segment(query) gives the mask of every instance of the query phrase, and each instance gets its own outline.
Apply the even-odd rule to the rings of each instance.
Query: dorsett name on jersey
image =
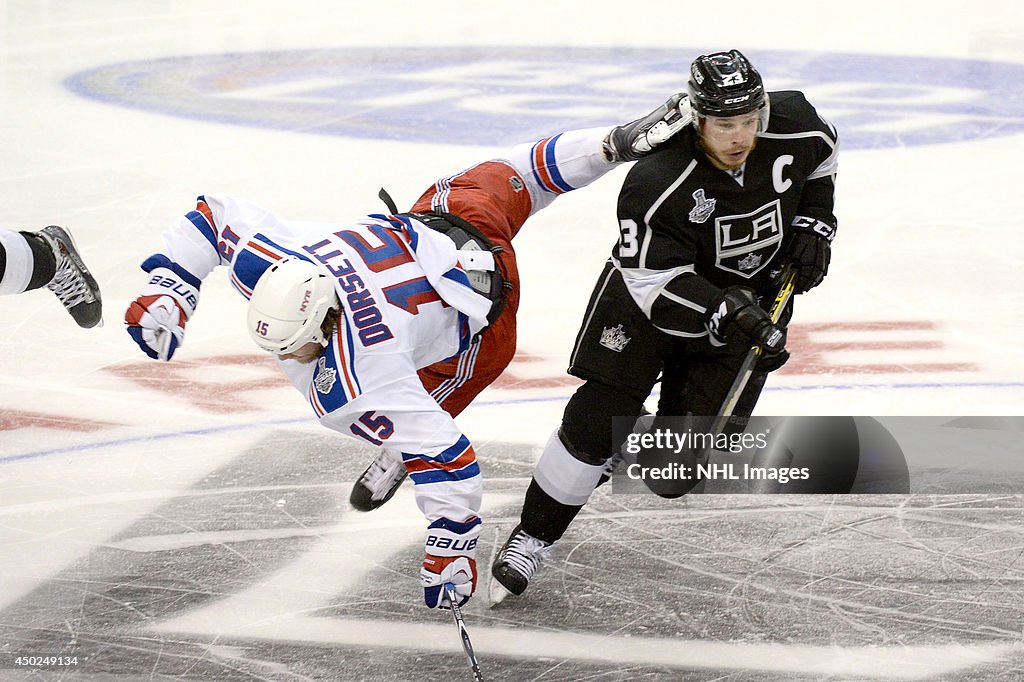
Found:
[[[386,324],[372,292],[367,289],[364,281],[350,260],[326,238],[316,243],[303,247],[314,259],[322,264],[336,279],[352,321],[357,329],[357,335],[363,346],[370,346],[393,338],[394,334]],[[412,262],[413,258],[402,240],[395,238],[384,241],[379,250],[396,252],[390,259],[403,262]],[[353,246],[358,251],[373,254],[373,249],[355,232],[337,232],[336,236]],[[375,233],[387,234],[382,226],[370,226]],[[431,289],[431,301],[440,301],[440,297]]]

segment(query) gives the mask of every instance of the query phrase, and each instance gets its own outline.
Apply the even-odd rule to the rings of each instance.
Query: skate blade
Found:
[[[493,607],[500,603],[507,597],[512,595],[499,581],[492,576],[489,582],[489,592],[490,606]]]

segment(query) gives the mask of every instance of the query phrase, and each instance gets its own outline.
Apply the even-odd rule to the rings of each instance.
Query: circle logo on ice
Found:
[[[621,122],[646,113],[674,91],[684,89],[688,63],[704,50],[549,48],[336,49],[179,57],[106,65],[69,76],[65,84],[75,93],[101,101],[200,120],[339,136],[484,145],[508,145],[562,129]],[[763,51],[747,52],[772,90],[797,89],[804,91],[821,113],[839,128],[845,148],[878,148],[962,141],[1017,133],[1024,130],[1024,98],[1006,94],[1024,90],[1024,65],[960,59]]]

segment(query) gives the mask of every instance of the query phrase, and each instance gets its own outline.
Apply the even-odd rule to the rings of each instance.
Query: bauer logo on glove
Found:
[[[428,551],[432,549],[445,549],[457,552],[475,550],[477,542],[477,538],[468,539],[462,538],[454,538],[443,536],[429,535],[426,541],[425,545]]]
[[[198,301],[198,292],[188,285],[174,277],[165,275],[155,274],[148,283],[149,286],[156,286],[171,290],[175,294],[183,300],[193,311],[197,305]]]
[[[146,354],[153,359],[170,360],[177,348],[183,343],[185,324],[194,312],[198,302],[200,280],[165,256],[157,254],[147,259],[141,267],[152,275],[139,297],[129,305],[124,318],[128,333]]]
[[[445,518],[440,518],[429,525],[425,542],[425,555],[421,570],[421,581],[424,591],[424,602],[430,608],[451,608],[444,588],[445,584],[450,583],[459,599],[458,606],[464,605],[475,591],[478,575],[474,556],[481,525],[481,519],[474,517],[464,522],[458,522]]]

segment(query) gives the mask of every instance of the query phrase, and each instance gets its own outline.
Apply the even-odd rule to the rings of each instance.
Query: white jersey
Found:
[[[164,254],[202,280],[218,265],[228,265],[233,286],[247,298],[266,269],[286,256],[295,256],[320,264],[334,276],[342,314],[325,350],[316,362],[278,361],[295,387],[306,397],[322,425],[400,453],[415,485],[417,502],[429,522],[443,517],[462,522],[479,514],[483,486],[473,448],[452,419],[425,391],[415,371],[464,351],[475,333],[485,326],[491,302],[472,290],[452,240],[404,216],[367,215],[348,225],[284,221],[257,205],[225,195],[208,194],[199,198],[197,208],[164,231]]]
[[[257,205],[225,195],[208,194],[199,198],[197,208],[165,230],[163,254],[202,281],[218,264],[230,267],[232,284],[247,298],[268,266],[289,255],[319,263],[336,278],[336,288],[343,308],[337,328],[317,363],[302,364],[292,360],[279,362],[293,384],[306,397],[322,425],[400,453],[415,485],[417,502],[429,522],[443,517],[460,522],[479,515],[483,484],[473,448],[451,418],[424,389],[415,370],[459,354],[485,325],[491,302],[472,291],[452,240],[404,216],[370,215],[344,225],[284,221]],[[589,184],[615,166],[603,158],[602,145],[607,127],[567,132],[511,149],[506,162],[530,195],[530,215],[550,204],[560,194]],[[433,207],[449,211],[448,201],[452,177],[438,181]],[[487,220],[492,204],[484,201],[479,220]]]

